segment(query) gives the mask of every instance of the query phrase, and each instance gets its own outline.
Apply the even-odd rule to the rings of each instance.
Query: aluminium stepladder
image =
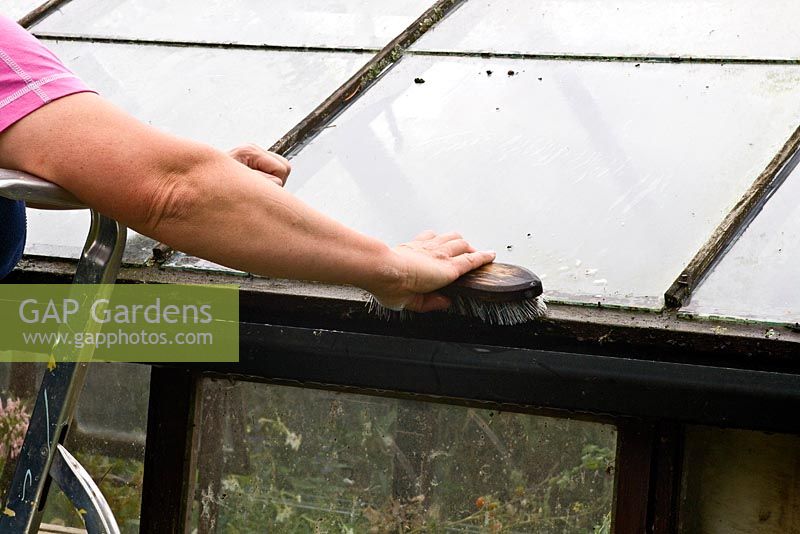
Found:
[[[45,498],[52,482],[56,483],[79,512],[89,534],[116,534],[121,532],[106,500],[88,473],[63,445],[76,408],[88,367],[88,359],[84,349],[81,359],[72,358],[74,347],[56,344],[52,350],[56,366],[48,366],[41,383],[11,484],[0,514],[0,534],[37,533],[41,521]],[[112,284],[116,279],[124,250],[127,228],[115,221],[91,209],[91,227],[73,278],[73,284]],[[56,209],[88,209],[82,203],[57,185],[25,173],[0,169],[0,196]]]

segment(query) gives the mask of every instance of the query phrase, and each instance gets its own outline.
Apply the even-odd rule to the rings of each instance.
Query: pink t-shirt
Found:
[[[24,117],[53,100],[79,92],[91,91],[81,80],[65,67],[55,55],[46,48],[33,36],[12,20],[0,15],[0,132]]]

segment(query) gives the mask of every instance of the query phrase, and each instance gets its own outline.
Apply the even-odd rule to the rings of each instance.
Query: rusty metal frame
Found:
[[[688,304],[693,291],[712,267],[727,251],[732,244],[738,238],[771,195],[780,185],[796,165],[800,146],[800,127],[798,127],[753,183],[714,231],[711,236],[695,255],[665,294],[666,307],[676,309]]]
[[[715,57],[640,55],[621,55],[546,53],[533,53],[486,51],[465,51],[449,50],[417,49],[408,53],[419,56],[450,57],[479,57],[483,59],[515,59],[545,61],[605,62],[628,63],[710,64],[765,65],[800,65],[800,59],[759,59],[739,57]]]
[[[20,19],[18,20],[18,24],[24,28],[28,28],[47,17],[54,11],[60,8],[65,4],[72,0],[48,0],[28,13]]]

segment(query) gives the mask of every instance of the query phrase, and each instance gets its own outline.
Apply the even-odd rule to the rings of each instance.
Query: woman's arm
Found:
[[[411,242],[392,249],[378,240],[359,233],[314,210],[277,185],[283,176],[273,180],[207,145],[172,136],[141,123],[93,93],[80,93],[56,100],[25,117],[0,135],[0,167],[22,170],[59,184],[90,206],[140,232],[182,251],[259,275],[354,285],[370,291],[386,305],[423,311],[445,307],[447,300],[431,293],[466,272],[494,259],[494,253],[474,251],[459,235],[426,233]]]

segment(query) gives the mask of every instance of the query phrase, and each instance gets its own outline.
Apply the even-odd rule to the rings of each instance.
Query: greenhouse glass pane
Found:
[[[552,298],[590,302],[661,306],[664,292],[800,122],[800,68],[793,66],[610,63],[407,56],[376,86],[358,100],[295,157],[288,188],[320,210],[364,232],[396,244],[426,229],[459,231],[478,248],[498,250],[498,260],[527,266],[543,277],[546,293]]]
[[[381,48],[407,27],[432,4],[432,0],[291,0],[207,0],[199,4],[192,0],[128,0],[109,2],[102,0],[74,0],[35,27],[35,32],[120,38],[290,46]]]
[[[173,133],[206,142],[224,150],[246,142],[269,146],[302,119],[367,61],[369,54],[343,53],[311,53],[95,43],[46,40],[46,44],[94,89],[141,120]]]
[[[800,494],[796,490],[800,484],[800,437],[786,434],[770,434],[752,431],[689,426],[686,431],[685,447],[681,489],[680,522],[679,532],[683,534],[708,533],[738,533],[781,534],[800,531]]]
[[[46,40],[46,44],[73,70],[102,95],[142,120],[169,132],[209,143],[223,150],[248,142],[269,146],[295,125],[367,61],[370,54],[278,52],[71,42]],[[44,212],[29,210],[29,236],[26,253],[71,258],[79,257],[89,226],[88,212]]]
[[[45,2],[45,0],[3,0],[2,4],[0,4],[0,15],[5,16],[14,20],[18,20]]]
[[[199,431],[197,498],[194,503],[193,528],[203,532],[261,532],[591,532],[609,525],[613,488],[616,434],[614,427],[601,424],[404,400],[241,382],[205,380]]]
[[[58,258],[75,259],[80,258],[90,227],[90,214],[88,210],[49,210],[29,209],[27,211],[27,239],[24,254],[29,255]],[[152,247],[155,242],[133,231],[128,228],[126,249],[123,259],[124,264],[141,265],[152,256]]]
[[[99,486],[124,534],[135,534],[139,532],[139,525],[149,393],[150,367],[146,365],[92,362],[77,407],[76,417],[67,437],[66,448],[77,458]],[[45,508],[44,522],[76,528],[85,527],[78,513],[57,487],[52,485]]]
[[[517,0],[468,1],[435,29],[422,38],[411,49],[479,52],[619,56],[668,56],[789,59],[800,59],[800,42],[797,38],[796,22],[800,16],[800,4],[789,0],[766,2],[759,0],[688,0],[609,1],[605,0],[548,0],[536,2],[521,2]]]
[[[800,262],[800,169],[796,168],[779,188],[739,239],[734,244],[695,292],[689,304],[683,310],[694,314],[721,316],[776,322],[795,323],[800,321],[800,285],[797,280]]]

